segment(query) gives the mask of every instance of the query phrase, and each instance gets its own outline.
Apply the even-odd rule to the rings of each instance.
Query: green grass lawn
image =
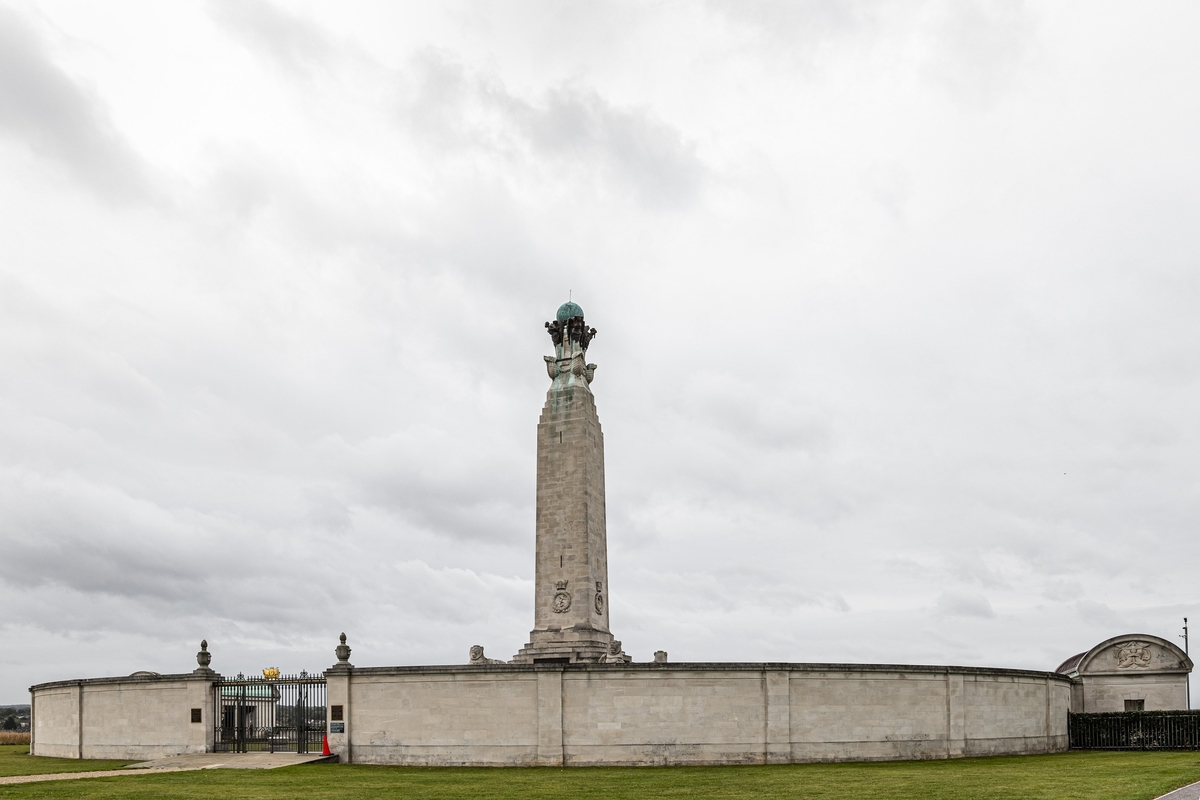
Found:
[[[134,762],[130,761],[98,760],[86,760],[34,757],[28,756],[29,744],[0,745],[0,777],[8,776],[90,771],[118,768]]]
[[[804,798],[808,800],[968,800],[1149,800],[1175,788],[1200,779],[1200,752],[1120,753],[1074,752],[1061,755],[989,758],[942,761],[735,767],[602,768],[413,768],[323,764],[298,766],[267,771],[217,770],[0,786],[3,797],[174,798],[193,800],[198,797],[273,798],[458,798],[610,800],[617,798]]]

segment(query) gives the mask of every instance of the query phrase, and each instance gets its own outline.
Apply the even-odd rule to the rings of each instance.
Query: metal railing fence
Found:
[[[1074,713],[1068,714],[1069,744],[1071,749],[1123,750],[1165,750],[1169,749],[1190,750],[1200,749],[1200,711],[1149,711],[1145,712]]]

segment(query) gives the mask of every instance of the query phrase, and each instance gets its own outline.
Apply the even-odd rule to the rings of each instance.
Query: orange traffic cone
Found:
[[[327,735],[323,735],[323,748],[322,755],[327,756],[332,755],[329,746],[328,739]]]

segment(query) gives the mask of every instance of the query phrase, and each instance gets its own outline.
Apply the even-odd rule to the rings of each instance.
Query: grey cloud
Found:
[[[751,45],[768,44],[777,58],[814,66],[833,48],[874,47],[885,42],[894,46],[900,41],[925,54],[923,77],[947,92],[954,101],[977,107],[989,105],[1015,81],[1023,64],[1036,53],[1037,17],[1026,3],[1000,0],[927,0],[902,6],[869,0],[862,2],[841,2],[837,0],[708,0],[707,7],[750,34]],[[885,205],[894,213],[892,197],[884,198]],[[893,187],[887,187],[886,195],[895,195]]]
[[[639,578],[647,587],[638,592],[649,601],[638,605],[655,608],[677,608],[681,605],[686,605],[706,615],[729,613],[735,609],[757,605],[760,600],[758,596],[744,596],[737,592],[732,592],[729,585],[722,575],[712,572],[695,573],[669,572],[652,573],[644,569],[639,571]]]
[[[409,586],[416,609],[422,614],[452,624],[465,624],[479,618],[479,608],[489,598],[500,601],[507,610],[518,613],[526,608],[528,593],[532,591],[532,582],[513,579],[501,579],[494,576],[482,576],[470,570],[460,569],[435,570],[423,562],[404,561],[393,565],[395,577]]]
[[[352,527],[353,519],[352,510],[332,485],[316,485],[307,487],[303,494],[306,510],[306,517],[316,528],[335,533],[344,533]]]
[[[489,447],[484,456],[479,451],[457,448],[449,432],[417,429],[380,440],[373,440],[342,455],[354,480],[352,487],[359,502],[379,506],[421,528],[458,538],[514,542],[525,535],[526,511],[522,489],[530,488],[521,468],[533,469],[527,458],[500,456]]]
[[[996,615],[988,599],[982,595],[947,592],[939,595],[934,605],[935,612],[941,615],[986,618],[992,618]]]
[[[443,153],[493,152],[525,164],[537,173],[573,179],[583,189],[596,176],[610,186],[629,189],[644,206],[676,209],[695,200],[709,171],[697,155],[695,145],[648,109],[614,106],[593,89],[570,82],[550,89],[539,102],[513,95],[498,79],[472,70],[445,53],[427,50],[411,62],[406,95],[400,112],[406,126]]]
[[[759,38],[768,40],[791,51],[809,53],[825,40],[859,34],[872,31],[879,25],[879,17],[884,4],[873,0],[858,2],[842,2],[838,0],[707,0],[707,7],[731,21],[753,30]]]
[[[1136,626],[1131,624],[1129,613],[1116,610],[1109,605],[1105,603],[1089,599],[1081,599],[1074,602],[1074,608],[1080,620],[1089,624],[1111,630],[1120,630],[1125,631],[1136,629]]]
[[[864,188],[897,224],[904,222],[906,217],[906,207],[912,193],[913,179],[908,172],[896,164],[873,163],[866,171],[863,180]]]
[[[210,0],[208,7],[210,16],[226,30],[234,35],[255,52],[265,53],[287,71],[308,76],[313,69],[326,67],[335,54],[336,46],[319,25],[266,0]]]
[[[5,557],[0,563],[0,586],[17,592],[23,622],[48,631],[60,626],[93,631],[134,631],[169,627],[171,618],[226,620],[245,636],[284,642],[309,626],[312,608],[344,609],[355,617],[371,614],[356,591],[329,576],[354,574],[357,583],[389,588],[370,601],[434,620],[461,625],[475,617],[473,595],[504,597],[507,606],[520,605],[528,588],[523,580],[456,568],[449,575],[422,562],[404,562],[397,568],[389,566],[397,551],[386,542],[374,544],[359,520],[358,530],[335,541],[298,526],[281,530],[270,522],[221,513],[159,507],[92,480],[71,476],[14,475],[10,470],[1,476],[0,511],[6,521],[4,540]],[[289,587],[283,594],[303,596],[303,602],[280,601],[280,580]],[[397,586],[394,568],[403,574]]]
[[[141,202],[153,199],[156,195],[147,166],[125,138],[114,126],[101,99],[54,63],[44,43],[32,28],[12,9],[0,7],[0,131],[22,142],[38,155],[62,164],[79,181],[106,199],[121,202]]]
[[[17,697],[31,682],[138,668],[189,669],[200,636],[208,636],[221,670],[326,666],[344,628],[361,664],[461,662],[472,641],[503,657],[520,647],[530,626],[535,472],[532,436],[545,391],[546,320],[571,288],[601,333],[590,355],[602,367],[594,387],[606,436],[611,604],[614,628],[640,660],[662,647],[678,658],[945,661],[1044,668],[1120,630],[1170,631],[1195,597],[1187,572],[1195,558],[1196,347],[1195,109],[1181,102],[1198,60],[1178,22],[1129,38],[1118,14],[1093,6],[1096,38],[1060,14],[1033,20],[1022,8],[780,3],[714,6],[642,5],[619,48],[576,17],[533,27],[481,10],[470,27],[423,11],[442,53],[398,45],[395,71],[358,59],[325,32],[356,24],[333,6],[214,6],[215,25],[178,25],[182,46],[232,60],[255,90],[274,91],[276,117],[201,115],[171,143],[127,75],[161,46],[128,31],[145,20],[42,9],[69,40],[98,48],[117,68],[97,75],[97,94],[70,82],[29,39],[0,53],[4,65],[34,63],[50,90],[0,110],[0,136],[34,142],[33,102],[79,101],[84,122],[104,131],[100,97],[122,97],[132,141],[146,141],[172,171],[196,181],[172,195],[182,214],[131,214],[77,200],[61,181],[2,182],[6,255],[0,273],[0,631],[0,689]],[[164,67],[203,83],[207,66],[169,58]],[[347,34],[385,49],[392,34],[381,25]],[[3,142],[0,160],[30,162],[22,146]],[[1039,41],[1063,53],[1056,65],[1037,63]],[[335,113],[339,126],[288,124]],[[937,82],[966,58],[959,84]],[[726,190],[747,158],[760,166]],[[984,103],[988,115],[963,115],[958,105]],[[880,105],[903,111],[876,127]]]
[[[987,106],[1007,89],[1025,60],[1031,56],[1034,49],[1038,22],[1031,9],[1024,3],[1005,0],[973,0],[969,2],[948,2],[940,11],[940,21],[932,32],[932,48],[924,70],[926,78],[945,88],[953,99],[975,106]]]
[[[221,557],[216,549],[205,545],[240,540],[240,531],[217,519],[199,520],[185,511],[164,508],[129,496],[118,489],[72,475],[48,476],[28,471],[6,470],[0,500],[6,522],[5,556],[0,571],[7,580],[27,587],[53,583],[76,591],[173,601],[197,592],[212,573],[213,562]],[[254,572],[242,561],[227,564],[219,573],[232,578]]]
[[[535,148],[567,159],[599,160],[624,183],[632,186],[643,203],[657,207],[672,207],[686,204],[698,193],[706,171],[696,155],[695,146],[686,141],[679,131],[657,120],[648,109],[615,108],[594,90],[579,86],[559,86],[550,92],[543,108],[527,104],[522,115],[524,132]]]
[[[1084,589],[1080,581],[1059,578],[1047,581],[1042,595],[1051,601],[1064,602],[1079,599],[1084,593]]]
[[[736,443],[772,450],[802,451],[811,455],[829,452],[831,435],[829,417],[809,408],[797,397],[790,397],[783,391],[764,393],[758,385],[733,380],[730,376],[697,370],[690,376],[683,403],[688,418],[703,417],[709,430],[719,430]]]
[[[405,218],[398,220],[390,209],[354,196],[331,196],[304,181],[267,149],[239,146],[212,148],[212,165],[195,210],[202,233],[219,237],[233,246],[262,230],[279,224],[318,257],[354,257],[361,278],[380,282],[370,299],[382,316],[395,314],[413,295],[415,287],[443,281],[450,275],[480,290],[528,304],[534,292],[544,289],[549,278],[563,266],[537,246],[536,236],[511,193],[500,183],[481,184],[472,177],[458,177],[450,171],[438,181],[427,204],[407,209]],[[474,345],[495,349],[496,361],[511,357],[511,351],[490,338],[480,342],[468,329],[431,322],[422,341],[407,341],[402,346],[437,351],[439,359],[452,359],[471,338]],[[375,179],[372,175],[348,174],[345,179],[370,186]],[[430,313],[428,303],[416,303],[409,311],[415,316]],[[495,325],[508,324],[497,318]]]

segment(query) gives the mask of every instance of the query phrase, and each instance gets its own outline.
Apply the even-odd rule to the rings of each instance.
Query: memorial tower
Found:
[[[551,382],[537,430],[535,617],[529,643],[513,658],[515,663],[548,662],[593,662],[627,660],[612,636],[609,625],[603,436],[590,386],[597,366],[586,362],[587,349],[597,330],[586,325],[582,308],[571,301],[560,306],[554,319],[545,326],[554,343],[555,356],[543,356]]]

